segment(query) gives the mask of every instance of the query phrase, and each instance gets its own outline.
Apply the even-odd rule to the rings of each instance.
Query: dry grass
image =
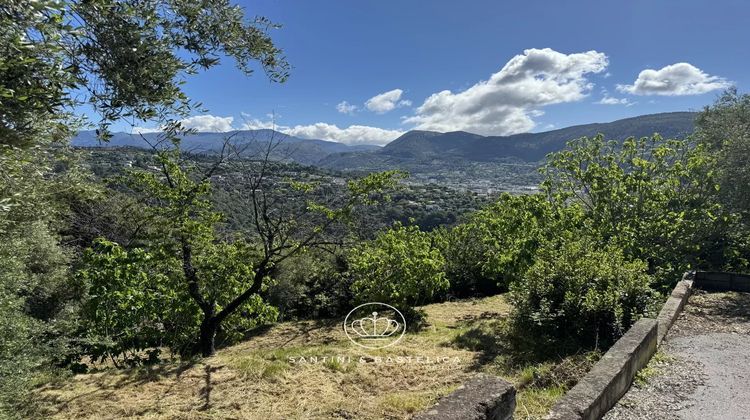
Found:
[[[381,350],[367,351],[350,344],[338,323],[292,322],[280,324],[240,344],[218,351],[216,355],[194,364],[165,363],[156,367],[127,370],[106,369],[100,372],[75,376],[71,380],[42,387],[37,393],[46,417],[104,419],[128,417],[190,419],[313,419],[318,418],[367,419],[403,419],[432,404],[478,371],[486,369],[478,362],[482,352],[451,345],[456,337],[477,321],[503,318],[510,309],[502,295],[483,299],[430,305],[424,308],[430,325],[418,334],[407,334],[398,345]],[[413,358],[411,364],[403,361],[409,357]],[[528,405],[538,404],[532,397]]]

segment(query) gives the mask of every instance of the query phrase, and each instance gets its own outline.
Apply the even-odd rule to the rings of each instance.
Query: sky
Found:
[[[183,124],[201,131],[222,131],[273,127],[297,137],[331,140],[349,144],[385,144],[409,130],[466,131],[484,135],[500,135],[544,131],[579,124],[610,121],[649,113],[696,110],[711,103],[730,85],[747,92],[750,85],[750,1],[704,1],[688,0],[568,1],[540,0],[510,1],[438,1],[240,0],[247,14],[265,16],[283,27],[270,33],[292,66],[291,77],[283,84],[269,82],[261,70],[247,78],[227,59],[218,67],[189,78],[185,90],[190,97],[201,102],[209,113],[190,116]],[[136,131],[154,127],[135,127]]]

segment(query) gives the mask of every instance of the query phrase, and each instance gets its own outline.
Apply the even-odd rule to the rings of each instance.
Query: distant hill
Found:
[[[409,131],[385,146],[363,145],[352,146],[331,141],[298,138],[270,130],[246,130],[221,133],[195,133],[182,138],[182,147],[193,152],[211,152],[220,150],[224,138],[233,134],[234,141],[246,143],[259,147],[265,144],[271,139],[282,140],[281,145],[272,156],[277,159],[338,170],[357,170],[368,171],[398,168],[416,172],[433,172],[448,165],[457,171],[469,164],[528,162],[541,161],[548,153],[560,150],[572,139],[604,133],[609,139],[621,140],[630,136],[642,137],[658,133],[665,137],[682,137],[692,132],[696,113],[686,112],[675,112],[640,116],[607,123],[598,123],[574,126],[540,133],[527,133],[508,136],[483,136],[462,131],[443,133],[428,131]],[[81,147],[148,147],[147,143],[138,135],[116,132],[108,143],[101,144],[93,131],[83,131],[74,138],[72,144]],[[142,135],[152,143],[158,137],[157,132]]]
[[[574,126],[541,133],[527,133],[508,136],[485,136],[464,132],[441,133],[428,131],[409,131],[381,149],[367,152],[332,154],[323,159],[318,165],[334,169],[357,169],[391,167],[406,168],[428,162],[436,164],[441,161],[490,162],[500,162],[517,161],[534,162],[542,160],[548,153],[563,149],[568,141],[585,136],[592,136],[602,132],[608,139],[621,140],[631,136],[639,137],[648,136],[658,133],[667,138],[678,138],[692,133],[696,114],[691,112],[673,112],[647,115],[624,119],[608,123],[598,123]]]
[[[180,141],[183,149],[198,153],[215,152],[220,150],[224,139],[231,135],[234,141],[241,143],[250,143],[253,149],[257,150],[273,138],[275,142],[281,140],[280,146],[276,150],[273,157],[277,159],[293,161],[297,163],[308,165],[314,165],[329,155],[348,152],[364,152],[382,149],[373,145],[361,145],[351,146],[337,142],[313,139],[303,139],[270,130],[240,130],[231,132],[215,133],[201,132],[186,136]],[[106,143],[100,143],[96,136],[94,131],[82,131],[73,139],[72,144],[78,147],[134,147],[149,148],[148,143],[139,135],[123,133],[114,133],[112,139]],[[147,133],[142,136],[151,143],[157,139],[158,133]]]

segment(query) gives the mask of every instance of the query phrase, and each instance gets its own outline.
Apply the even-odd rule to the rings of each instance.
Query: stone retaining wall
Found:
[[[585,377],[554,406],[547,418],[549,420],[599,419],[627,392],[637,371],[646,365],[688,301],[693,287],[723,288],[734,287],[734,291],[746,286],[750,292],[750,277],[733,274],[697,272],[691,282],[692,273],[687,273],[674,289],[662,308],[656,320],[647,318],[641,319],[621,338],[610,349]]]
[[[664,338],[684,307],[687,302],[692,290],[693,281],[687,279],[689,274],[686,274],[673,290],[670,297],[668,298],[657,317],[658,325],[657,343],[661,343]]]
[[[710,289],[750,291],[750,276],[726,273],[697,272],[691,282],[689,273],[678,283],[665,303],[656,319],[644,318],[635,323],[624,336],[620,338],[581,380],[554,405],[546,420],[593,420],[601,418],[628,390],[637,372],[646,365],[686,304],[693,286]],[[463,385],[453,393],[441,399],[435,406],[416,416],[414,420],[456,420],[460,419],[477,420],[510,420],[514,414],[516,390],[511,383],[496,377],[480,376]]]
[[[635,323],[627,333],[616,342],[594,366],[553,408],[546,418],[550,420],[558,420],[599,419],[613,406],[628,389],[637,371],[647,364],[657,347],[657,320],[644,318]]]
[[[416,420],[512,420],[516,404],[516,391],[512,384],[500,378],[492,376],[480,376],[465,383],[454,392],[440,400],[436,405],[413,418]]]

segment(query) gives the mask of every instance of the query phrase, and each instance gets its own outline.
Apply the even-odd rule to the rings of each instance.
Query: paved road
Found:
[[[662,419],[681,419],[696,420],[727,419],[731,420],[750,419],[750,294],[732,293],[707,293],[699,291],[691,297],[688,305],[668,334],[657,355],[647,367],[645,380],[637,381],[615,407],[604,418],[609,420]]]

